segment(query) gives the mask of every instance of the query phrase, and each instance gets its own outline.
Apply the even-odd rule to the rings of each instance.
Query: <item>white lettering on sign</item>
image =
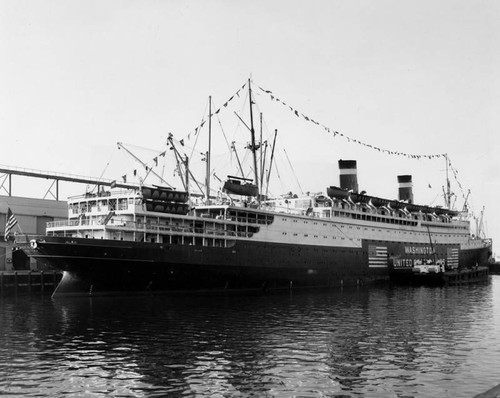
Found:
[[[405,246],[405,254],[433,254],[434,252],[433,248],[429,246]]]

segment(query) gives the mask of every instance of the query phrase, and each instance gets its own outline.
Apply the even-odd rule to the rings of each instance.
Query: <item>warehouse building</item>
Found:
[[[66,201],[41,199],[0,195],[0,231],[5,231],[3,228],[7,226],[9,210],[17,222],[12,228],[6,240],[4,232],[0,238],[0,271],[7,271],[19,269],[37,269],[37,265],[35,261],[28,258],[21,252],[15,250],[15,245],[13,240],[14,234],[39,235],[44,235],[47,222],[67,219],[68,210]]]

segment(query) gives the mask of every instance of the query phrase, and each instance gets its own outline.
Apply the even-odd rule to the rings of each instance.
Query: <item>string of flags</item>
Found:
[[[271,91],[258,86],[259,89],[264,93],[270,95],[271,101],[275,101],[281,104],[287,108],[297,117],[302,118],[307,121],[323,128],[327,132],[331,134],[335,137],[338,136],[342,137],[348,141],[370,148],[374,150],[392,155],[404,156],[410,158],[418,159],[423,158],[428,158],[428,159],[444,157],[447,155],[445,154],[411,154],[397,151],[393,151],[375,146],[361,141],[353,138],[342,133],[332,129],[320,123],[289,105],[287,104],[279,98]]]
[[[447,159],[450,170],[451,170],[454,177],[455,181],[461,192],[465,204],[467,201],[467,197],[465,193],[464,189],[458,178],[458,171],[453,167],[449,158],[449,156]]]
[[[461,184],[458,179],[457,174],[458,176],[458,171],[453,167],[449,158],[448,156],[448,165],[450,169],[451,170],[459,188],[463,191],[463,188]]]
[[[462,196],[466,199],[463,188],[458,178],[458,171],[452,167],[451,162],[446,154],[414,154],[390,150],[386,149],[358,140],[322,124],[291,106],[284,102],[271,91],[258,86],[259,90],[268,95],[272,101],[276,101],[288,109],[295,116],[324,129],[327,133],[332,134],[334,137],[339,136],[350,142],[384,153],[391,155],[403,156],[408,158],[417,159],[425,158],[429,159],[445,157],[452,172],[455,180],[462,193]],[[189,140],[194,136],[198,138],[198,134],[210,117],[217,115],[225,108],[236,98],[240,98],[240,93],[247,86],[248,82],[245,82],[223,105],[210,115],[205,116],[197,126],[187,134],[187,140]],[[167,151],[163,151],[153,158],[150,164],[154,164],[154,166],[145,165],[146,171],[148,171],[153,167],[158,165],[158,158],[165,156]],[[6,227],[5,237],[7,238],[8,234],[17,221],[11,213],[9,208],[9,215],[8,220],[10,220],[9,228]],[[184,139],[174,141],[185,147]],[[126,173],[122,178],[124,183],[128,182]],[[133,172],[133,176],[137,177],[138,172],[136,168]]]
[[[259,90],[268,95],[272,101],[276,101],[288,109],[297,117],[301,118],[322,128],[328,133],[333,134],[334,137],[339,136],[350,142],[384,153],[391,155],[403,156],[409,158],[418,159],[425,158],[429,159],[446,157],[446,154],[414,154],[389,150],[358,140],[322,124],[310,117],[284,102],[270,90],[267,90],[259,86],[257,86]],[[209,118],[219,114],[221,110],[229,105],[229,103],[235,99],[240,97],[240,92],[245,89],[248,82],[245,82],[223,105],[210,115],[205,116],[197,126],[187,134],[187,140],[190,140],[193,136],[197,136]],[[163,151],[153,159],[153,162],[157,167],[158,163],[158,157],[164,157],[167,151]],[[122,178],[124,183],[128,182],[126,173]],[[184,145],[184,138],[178,141],[182,147]],[[137,176],[137,170],[133,170],[134,177]],[[147,172],[150,166],[146,166]]]
[[[189,138],[190,140],[192,134],[197,135],[198,133],[206,122],[207,122],[208,118],[215,116],[213,115],[218,115],[220,111],[224,108],[226,108],[231,101],[236,97],[240,98],[240,91],[244,90],[247,84],[247,82],[245,82],[236,92],[236,93],[231,96],[222,106],[210,115],[203,119],[197,127],[187,135],[189,141]]]
[[[154,166],[158,166],[158,159],[159,157],[163,157],[166,155],[166,151],[163,151],[153,158],[152,161],[154,164]],[[122,175],[122,177],[123,183],[127,183],[127,181],[128,175],[126,174],[124,175]],[[149,172],[152,167],[145,164],[144,166],[147,172],[148,171]],[[137,169],[134,169],[132,173],[135,178],[137,175]]]
[[[214,115],[218,115],[222,109],[227,107],[231,101],[235,99],[235,97],[240,98],[240,92],[246,88],[247,82],[245,82],[223,105],[210,115],[209,115],[202,119],[199,125],[195,127],[192,131],[187,134],[187,139],[190,140],[192,136],[196,136],[200,132],[202,128],[208,120],[209,117],[213,117]],[[163,151],[152,160],[155,166],[158,166],[158,157],[163,157],[166,155],[166,151]],[[127,174],[121,176],[123,183],[126,183],[128,178]],[[178,141],[182,147],[185,145],[184,138]],[[137,169],[133,169],[133,176],[136,177],[137,175]],[[146,171],[149,171],[150,166],[146,165]]]

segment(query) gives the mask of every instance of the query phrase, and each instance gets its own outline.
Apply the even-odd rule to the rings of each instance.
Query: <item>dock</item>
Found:
[[[488,280],[489,274],[489,268],[485,266],[479,266],[474,268],[449,271],[443,273],[443,279],[446,285],[456,285],[472,283],[483,282]]]
[[[22,295],[37,294],[51,294],[55,289],[62,277],[62,273],[59,271],[33,271],[29,270],[23,271],[20,270],[16,271],[0,271],[0,296],[22,294]]]
[[[451,286],[487,282],[489,281],[490,270],[488,266],[478,266],[470,268],[464,268],[444,271],[441,269],[436,269],[434,266],[430,269],[426,268],[423,273],[420,269],[416,271],[413,267],[397,268],[393,268],[391,272],[391,282],[402,285]]]
[[[489,263],[490,273],[495,274],[500,274],[500,262],[498,261],[496,261],[490,264]]]

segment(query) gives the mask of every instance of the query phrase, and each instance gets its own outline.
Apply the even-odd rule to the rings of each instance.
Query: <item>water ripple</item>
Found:
[[[51,300],[46,297],[3,297],[0,301],[0,395],[5,396],[42,397],[149,397],[178,396],[221,397],[360,397],[469,397],[487,390],[498,382],[495,370],[499,365],[500,349],[495,340],[500,331],[500,277],[494,276],[490,284],[452,288],[378,288],[249,297],[158,297]]]

